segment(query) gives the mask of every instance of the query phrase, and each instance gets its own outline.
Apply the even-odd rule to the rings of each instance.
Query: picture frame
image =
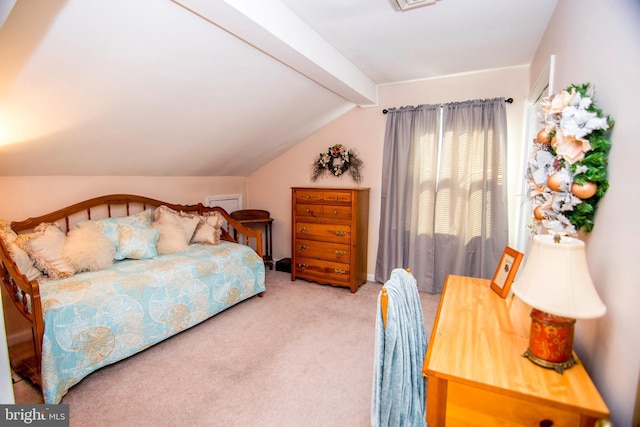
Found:
[[[508,246],[506,246],[490,285],[491,289],[495,292],[502,298],[506,298],[509,293],[512,284],[521,262],[523,258],[523,254]]]

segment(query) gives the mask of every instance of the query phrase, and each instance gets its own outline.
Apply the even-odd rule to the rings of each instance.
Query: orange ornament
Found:
[[[538,206],[533,210],[534,218],[537,220],[541,220],[545,219],[545,215],[542,206]]]
[[[571,192],[577,197],[581,199],[587,199],[595,195],[598,187],[595,183],[591,182],[586,182],[583,184],[572,183]]]
[[[546,129],[541,129],[538,133],[536,137],[537,142],[541,143],[542,144],[548,144],[552,141],[551,140],[549,133]]]
[[[553,191],[560,191],[561,189],[562,184],[562,180],[558,174],[554,174],[548,177],[547,184],[548,188],[552,190]]]

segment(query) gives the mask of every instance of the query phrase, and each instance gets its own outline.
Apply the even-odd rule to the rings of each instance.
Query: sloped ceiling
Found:
[[[446,0],[408,12],[395,12],[386,0],[108,0],[18,0],[0,30],[0,175],[78,175],[245,176],[280,155],[314,131],[358,105],[376,105],[376,85],[488,69],[529,64],[557,0],[518,1],[506,0]]]

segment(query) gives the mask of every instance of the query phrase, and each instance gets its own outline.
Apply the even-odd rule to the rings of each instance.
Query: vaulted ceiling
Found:
[[[246,176],[301,141],[322,126],[355,107],[376,105],[378,85],[484,70],[529,64],[558,0],[439,0],[434,4],[402,12],[393,10],[388,0],[51,0],[2,0],[0,8],[0,82],[0,175],[176,175]]]

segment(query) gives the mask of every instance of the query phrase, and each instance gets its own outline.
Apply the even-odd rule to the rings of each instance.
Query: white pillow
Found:
[[[188,250],[188,245],[185,239],[184,229],[177,223],[154,222],[153,227],[161,231],[157,244],[157,251],[159,255],[180,252]]]
[[[90,271],[97,271],[108,268],[112,265],[116,252],[116,247],[109,237],[102,232],[100,227],[94,223],[86,223],[69,231],[65,244],[62,251],[62,255],[66,262],[74,268],[75,272]]]
[[[35,266],[33,261],[25,251],[15,244],[15,239],[17,238],[17,234],[12,230],[8,222],[0,218],[0,239],[2,239],[7,250],[10,256],[16,264],[20,272],[26,276],[29,281],[34,280],[42,276],[44,274]]]
[[[191,243],[195,243],[213,245],[219,245],[222,232],[221,226],[223,222],[223,218],[218,211],[213,212],[207,213],[199,217],[199,223],[192,238]]]
[[[196,214],[192,214],[180,211],[179,213],[178,220],[179,223],[184,230],[187,243],[191,241],[193,235],[200,221],[200,217]]]
[[[158,241],[158,253],[161,254],[175,253],[187,250],[195,230],[200,221],[199,216],[182,212],[178,212],[166,206],[162,205],[155,210],[153,216],[153,227],[161,231]]]
[[[20,234],[16,239],[15,243],[29,254],[35,265],[52,279],[60,279],[72,276],[75,271],[65,260],[62,255],[62,250],[64,246],[66,238],[65,234],[56,223],[42,223],[35,228],[33,233],[25,234]]]
[[[25,275],[29,281],[34,280],[39,278],[43,276],[43,272],[37,268],[28,253],[13,242],[9,244],[9,249],[10,255],[16,264],[21,273]]]

